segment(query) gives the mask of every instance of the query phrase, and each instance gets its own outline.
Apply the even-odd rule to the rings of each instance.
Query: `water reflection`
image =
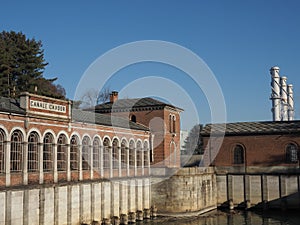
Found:
[[[293,212],[271,211],[262,213],[256,212],[232,211],[233,212],[218,211],[213,211],[204,215],[191,217],[172,217],[158,218],[154,220],[144,221],[136,224],[139,225],[193,225],[300,225],[300,216],[299,212]]]

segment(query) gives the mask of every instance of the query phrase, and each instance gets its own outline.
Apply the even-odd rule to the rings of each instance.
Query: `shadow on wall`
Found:
[[[284,211],[288,209],[295,209],[299,210],[300,206],[300,194],[299,192],[295,192],[295,193],[285,196],[269,201],[265,201],[261,202],[253,207],[253,209],[261,209],[265,210],[272,209],[280,209]]]
[[[181,155],[181,167],[199,167],[199,165],[203,157],[203,155]]]
[[[254,205],[253,204],[252,206],[250,201],[245,201],[238,204],[233,204],[232,200],[229,200],[220,205],[218,208],[223,209],[243,209],[255,211],[265,211],[272,210],[276,209],[284,211],[289,210],[299,210],[300,206],[300,194],[299,192],[295,192],[295,193],[275,199],[269,201],[265,200]]]
[[[252,162],[253,166],[261,166],[263,165],[264,167],[273,166],[271,167],[283,165],[285,166],[287,165],[292,167],[295,166],[299,166],[299,161],[297,160],[294,161],[296,162],[290,161],[292,160],[289,161],[287,156],[285,155],[279,154],[281,155],[273,155],[268,157],[268,159],[261,159],[264,161],[257,161],[259,160]]]

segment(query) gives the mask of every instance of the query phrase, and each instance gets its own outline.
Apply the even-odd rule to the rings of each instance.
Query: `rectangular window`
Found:
[[[70,162],[71,170],[78,170],[78,157],[77,159],[78,148],[77,146],[71,145],[70,152]]]
[[[11,148],[11,160],[10,164],[11,168],[11,172],[21,172],[22,170],[22,154],[23,150],[22,145],[21,143],[13,142],[12,141]]]
[[[52,155],[53,149],[53,144],[51,143],[44,143],[43,148],[43,171],[45,172],[49,172],[53,170],[53,159]]]
[[[106,169],[110,169],[110,154],[109,147],[104,147],[103,152],[103,168]]]
[[[127,151],[127,150],[124,145],[123,147],[122,145],[121,150],[121,167],[123,168],[127,168],[127,153],[126,155]]]
[[[90,163],[90,159],[89,146],[85,145],[82,148],[82,170],[89,170],[90,166],[89,167]]]
[[[135,149],[129,149],[129,165],[132,167],[136,166],[135,165]]]
[[[144,151],[144,167],[148,167],[149,161],[149,156],[148,155],[149,151]]]
[[[95,170],[99,170],[100,168],[99,158],[100,154],[100,146],[98,144],[94,144],[93,149],[93,167]]]
[[[58,171],[66,171],[66,158],[67,146],[64,144],[58,144],[57,149],[57,167]]]
[[[29,143],[28,144],[28,172],[37,172],[38,170],[39,155],[38,152],[38,143],[36,142],[31,142]]]
[[[138,150],[137,153],[137,167],[142,167],[142,159],[143,161],[142,156],[142,152],[140,148],[138,149],[136,150]]]
[[[118,157],[119,157],[118,151],[119,151],[118,147],[114,146],[113,149],[112,155],[113,159],[113,168],[115,169],[119,168],[119,161]]]

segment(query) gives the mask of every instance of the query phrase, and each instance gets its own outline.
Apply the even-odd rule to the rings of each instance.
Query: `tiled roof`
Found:
[[[96,124],[108,126],[112,126],[130,129],[144,130],[146,131],[150,130],[148,128],[144,126],[127,120],[123,118],[116,117],[112,117],[108,115],[104,115],[102,114],[84,111],[77,109],[73,109],[72,112],[72,120],[75,121]],[[3,97],[0,97],[0,112],[8,112],[13,113],[24,114],[26,113],[24,109],[20,107],[20,103],[19,99],[15,99]]]
[[[4,97],[0,97],[0,111],[8,112],[12,113],[25,114],[25,110],[20,107],[20,103],[19,99],[16,99]]]
[[[182,109],[155,99],[153,98],[148,97],[146,98],[124,99],[120,99],[114,102],[115,103],[109,102],[105,103],[95,106],[95,111],[98,112],[111,112],[111,110],[116,111],[129,111],[146,110],[161,109],[168,106],[169,107],[182,111]]]
[[[147,131],[150,129],[145,126],[138,124],[120,117],[106,115],[104,114],[89,112],[76,109],[72,109],[72,119],[75,121],[89,123],[102,125],[109,126],[119,127],[123,128],[141,130]]]
[[[280,133],[284,134],[291,133],[300,133],[300,123],[299,119],[294,121],[273,121],[251,122],[243,122],[215,124],[209,124],[205,126],[201,132],[202,136],[209,136],[211,132],[216,135],[221,134],[225,129],[225,135],[234,135],[238,135],[242,136],[245,135],[268,134],[276,134]]]

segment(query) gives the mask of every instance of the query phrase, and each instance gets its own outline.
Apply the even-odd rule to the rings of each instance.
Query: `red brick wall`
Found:
[[[130,138],[141,139],[142,141],[151,139],[149,133],[142,130],[130,130],[122,128],[116,128],[105,126],[92,124],[80,123],[72,123],[71,125],[72,129],[68,129],[70,124],[66,121],[58,121],[53,118],[48,118],[25,117],[21,115],[8,114],[0,113],[0,127],[7,131],[6,136],[7,134],[8,141],[10,141],[10,133],[15,129],[19,129],[24,131],[24,135],[23,139],[24,143],[28,142],[26,136],[33,130],[37,130],[40,134],[40,138],[39,142],[43,143],[43,137],[44,133],[48,130],[52,130],[57,138],[59,132],[64,131],[70,139],[73,132],[77,133],[80,137],[81,140],[84,135],[89,135],[93,139],[94,135],[99,135],[103,141],[104,136],[108,136],[112,140],[116,136],[120,139],[125,138],[129,141]],[[11,173],[11,186],[23,184],[23,173]],[[29,172],[28,175],[28,180],[29,184],[39,184],[39,172],[33,173]],[[53,173],[46,172],[44,175],[44,183],[53,183],[54,181]],[[58,181],[67,181],[67,176],[66,172],[58,172]],[[91,179],[90,171],[83,171],[83,179],[87,180]],[[5,186],[5,176],[1,174],[0,186]],[[77,173],[71,173],[72,180],[77,181],[79,178]],[[95,173],[94,178],[96,179],[101,177]]]
[[[286,147],[288,143],[293,143],[300,146],[300,135],[257,135],[255,136],[225,136],[221,147],[216,158],[213,163],[216,166],[235,166],[233,163],[233,151],[234,147],[238,144],[243,146],[245,150],[245,162],[247,166],[294,166],[294,163],[286,163]],[[208,141],[208,137],[204,137],[204,146],[206,147]]]
[[[123,112],[114,112],[113,115],[118,116],[125,118],[129,120],[133,114],[136,118],[136,122],[150,128],[151,132],[154,136],[153,144],[155,148],[154,149],[154,162],[150,163],[157,166],[180,167],[180,113],[175,111],[166,109],[160,110],[147,110],[143,111]],[[175,133],[169,131],[169,114],[176,116],[175,129]],[[174,142],[176,146],[176,165],[175,160],[171,160],[173,162],[170,162],[170,143]]]

